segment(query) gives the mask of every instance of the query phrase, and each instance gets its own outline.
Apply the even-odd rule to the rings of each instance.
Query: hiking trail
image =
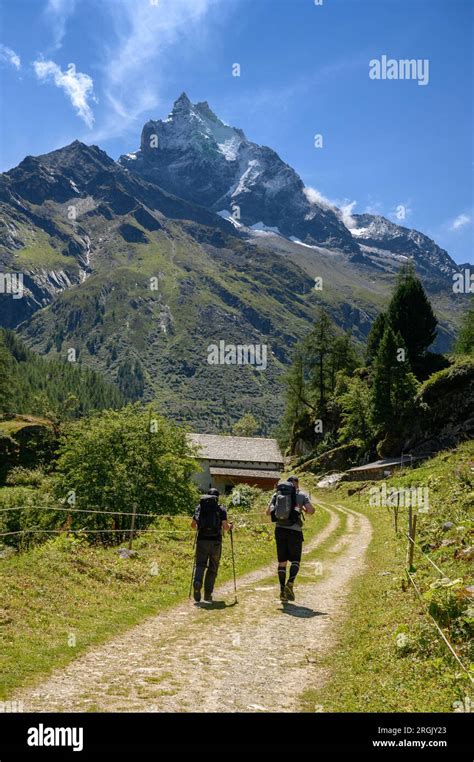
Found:
[[[364,571],[366,550],[372,535],[372,525],[364,515],[345,508],[315,501],[330,514],[329,523],[305,545],[300,574],[295,584],[296,602],[281,606],[275,562],[238,578],[238,605],[233,605],[233,581],[218,586],[214,593],[214,601],[227,601],[209,608],[186,601],[146,620],[100,646],[94,646],[66,667],[54,671],[51,676],[36,686],[19,690],[14,698],[23,702],[24,712],[85,711],[114,712],[213,712],[298,711],[299,697],[306,687],[319,686],[328,678],[327,669],[320,662],[337,644],[337,632],[346,615],[352,580]],[[324,553],[323,576],[316,574],[318,558],[304,560],[306,555],[330,539],[340,524],[342,514],[346,520],[344,531]],[[285,644],[280,655],[277,644]]]

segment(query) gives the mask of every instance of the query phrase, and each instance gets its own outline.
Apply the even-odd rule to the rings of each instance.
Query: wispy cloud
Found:
[[[21,66],[21,60],[19,55],[15,51],[8,47],[0,43],[0,62],[6,63],[12,66],[17,70],[20,70]]]
[[[106,58],[103,68],[102,88],[108,111],[103,124],[94,132],[93,139],[97,140],[123,134],[129,125],[144,113],[160,105],[164,83],[163,71],[167,64],[167,57],[173,45],[178,49],[187,49],[199,39],[200,26],[211,8],[218,0],[129,0],[118,4],[115,0],[104,0],[104,6],[108,7],[115,40],[105,48]]]
[[[309,202],[314,203],[324,208],[329,209],[335,212],[344,225],[350,229],[357,227],[357,223],[352,214],[357,203],[355,200],[351,201],[347,199],[342,200],[331,200],[325,196],[318,190],[309,186],[303,190]]]
[[[63,40],[65,35],[67,22],[69,18],[74,12],[78,0],[48,0],[45,10],[45,16],[52,30],[54,41],[54,49],[59,49],[62,45]]]
[[[454,219],[450,225],[450,230],[455,231],[467,225],[471,222],[471,216],[465,213],[461,213]]]
[[[383,214],[383,208],[384,210],[383,204],[381,201],[373,199],[370,195],[364,210],[364,213],[373,215],[377,216]]]
[[[95,100],[93,92],[93,81],[91,77],[84,73],[76,71],[75,64],[71,63],[68,65],[67,70],[63,72],[59,66],[54,62],[50,60],[36,60],[33,65],[37,78],[44,82],[53,82],[53,84],[64,91],[75,109],[77,114],[86,124],[90,129],[94,121],[94,116],[89,101]]]

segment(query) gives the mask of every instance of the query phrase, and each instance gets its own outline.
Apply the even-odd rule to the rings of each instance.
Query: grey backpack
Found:
[[[273,512],[275,521],[280,522],[292,523],[292,515],[297,503],[296,494],[296,489],[291,482],[283,481],[277,485],[277,490],[275,498],[274,508]]]

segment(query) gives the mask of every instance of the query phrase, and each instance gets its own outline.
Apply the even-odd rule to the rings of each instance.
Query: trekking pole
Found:
[[[196,527],[195,534],[193,544],[193,560],[192,573],[190,582],[189,593],[188,597],[190,600],[191,596],[192,588],[193,584],[194,576],[196,565],[197,543],[197,538],[198,530]]]
[[[232,561],[233,569],[234,591],[235,599],[235,603],[238,603],[237,594],[236,580],[235,563],[234,553],[233,536],[233,528],[231,528],[230,531],[231,549]]]

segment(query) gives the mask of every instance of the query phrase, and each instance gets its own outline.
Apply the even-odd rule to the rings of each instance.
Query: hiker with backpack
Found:
[[[280,586],[280,601],[285,602],[295,600],[295,596],[293,586],[300,567],[303,541],[303,523],[305,514],[314,514],[315,510],[311,503],[307,494],[299,490],[299,482],[297,477],[293,476],[284,481],[280,481],[267,509],[266,514],[271,516],[272,521],[276,523],[275,535],[278,563],[278,575]],[[290,562],[289,577],[286,581],[287,563]]]
[[[202,495],[193,517],[192,526],[197,532],[193,588],[194,600],[199,603],[201,599],[201,591],[204,581],[204,600],[207,604],[212,602],[212,595],[221,557],[223,531],[231,531],[233,525],[228,522],[226,509],[219,505],[219,491],[211,487],[206,495]]]

